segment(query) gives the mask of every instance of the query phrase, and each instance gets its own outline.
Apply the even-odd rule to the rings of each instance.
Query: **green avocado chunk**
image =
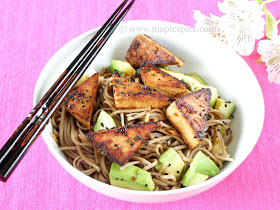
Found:
[[[211,107],[215,107],[214,106],[219,95],[218,96],[218,92],[216,88],[211,86],[205,85],[206,83],[199,75],[195,74],[197,76],[193,76],[195,75],[189,76],[179,72],[176,72],[164,69],[165,68],[161,68],[159,69],[178,79],[183,81],[183,82],[187,83],[192,86],[193,86],[195,91],[199,90],[203,88],[209,88],[211,91],[212,97],[211,95],[210,105]],[[202,81],[203,83],[200,82]]]
[[[195,91],[199,90],[203,88],[207,89],[207,88],[211,90],[211,95],[210,106],[213,107],[214,107],[215,104],[218,97],[219,96],[216,88],[215,87],[201,84],[199,81],[194,78],[190,76],[185,75],[182,80],[182,81],[187,83],[192,86],[193,86],[194,90]]]
[[[95,131],[93,132],[98,132],[100,130],[104,130],[109,129],[114,127],[118,127],[117,126],[114,120],[108,113],[103,110],[100,113],[96,122],[93,129]]]
[[[207,84],[204,79],[197,74],[195,73],[194,73],[190,76],[195,79],[200,83],[204,85],[208,85]]]
[[[136,72],[136,71],[128,62],[119,60],[113,60],[112,59],[111,64],[109,68],[109,71],[112,73],[116,71],[122,76],[135,76]]]
[[[203,153],[200,151],[199,151],[194,158],[190,165],[190,167],[192,167],[194,171],[201,174],[215,176],[219,173],[219,169],[215,163]]]
[[[221,111],[226,117],[227,118],[229,119],[231,116],[234,110],[236,105],[228,101],[226,101],[222,99],[217,99],[215,106],[215,109],[217,109]]]
[[[127,189],[145,191],[152,191],[155,189],[155,185],[152,179],[152,177],[150,173],[136,166],[129,166],[126,168],[120,171],[120,167],[117,163],[113,162],[111,166],[110,172],[109,175],[111,185]]]
[[[155,167],[155,169],[159,171],[160,170],[164,167],[168,166],[167,167],[165,171],[166,174],[170,174],[172,173],[176,178],[180,177],[181,174],[184,168],[185,164],[181,157],[179,155],[174,149],[170,148],[166,151],[160,156],[158,164]]]
[[[198,184],[202,182],[203,182],[208,179],[209,176],[208,175],[200,174],[196,172],[190,167],[187,171],[182,178],[181,183],[185,186],[190,186]]]
[[[172,70],[168,70],[164,68],[161,68],[159,69],[174,77],[180,80],[182,80],[183,79],[185,75],[183,73],[171,71]]]
[[[181,183],[185,186],[189,186],[197,184],[203,182],[210,176],[215,176],[219,173],[219,169],[214,162],[200,151],[196,154],[196,155],[193,160],[190,164],[190,166],[187,171],[182,178]]]

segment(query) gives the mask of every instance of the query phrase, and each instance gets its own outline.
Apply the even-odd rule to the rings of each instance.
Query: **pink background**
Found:
[[[202,209],[206,208],[213,209],[280,209],[280,162],[279,158],[280,136],[279,122],[280,110],[280,86],[268,82],[264,64],[254,63],[260,57],[255,50],[250,57],[245,58],[255,74],[261,86],[264,96],[266,111],[264,126],[259,140],[253,151],[240,167],[221,183],[209,190],[191,198],[166,204],[138,204],[120,201],[97,193],[84,186],[69,175],[58,163],[49,152],[41,137],[39,137],[7,183],[0,183],[0,203],[1,209],[130,209],[149,209],[153,208],[164,209]],[[32,100],[35,84],[41,70],[50,57],[61,47],[75,37],[87,31],[103,24],[109,16],[121,1],[85,0],[68,1],[64,0],[31,1],[21,0],[14,1],[10,0],[0,0],[0,115],[1,147],[32,108]],[[213,13],[220,16],[217,6],[217,1],[211,0],[197,0],[155,1],[137,0],[133,8],[127,16],[125,20],[148,19],[164,20],[193,26],[195,22],[192,17],[192,10],[200,10],[205,14]],[[274,2],[267,7],[280,19],[280,2]]]

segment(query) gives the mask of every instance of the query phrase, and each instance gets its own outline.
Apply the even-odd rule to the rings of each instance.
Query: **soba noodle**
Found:
[[[158,171],[154,170],[159,158],[162,153],[171,147],[179,154],[186,165],[185,171],[198,151],[201,151],[211,158],[218,165],[220,169],[223,167],[223,161],[232,161],[232,159],[226,151],[226,147],[230,142],[232,138],[232,133],[229,127],[230,119],[226,119],[223,113],[218,110],[210,108],[209,115],[209,119],[206,124],[204,136],[200,144],[194,150],[190,150],[165,116],[165,110],[147,108],[127,110],[116,110],[114,104],[114,99],[112,91],[112,74],[104,74],[102,78],[94,114],[92,125],[94,125],[101,110],[105,111],[113,117],[118,127],[126,125],[162,120],[160,122],[161,127],[150,134],[146,144],[143,144],[139,150],[130,158],[129,162],[122,166],[122,169],[131,165],[135,165],[150,172],[156,186],[155,190],[169,190],[183,187],[180,182],[173,174],[165,175],[165,167]],[[95,148],[93,148],[92,144],[85,136],[90,131],[83,126],[62,107],[59,111],[57,111],[51,121],[53,127],[53,131],[52,135],[54,140],[58,143],[60,150],[64,153],[68,160],[76,169],[93,178],[105,183],[110,184],[109,173],[112,161]],[[222,154],[216,154],[212,143],[218,137],[220,150]],[[217,127],[217,125],[225,126],[227,131],[223,137]]]

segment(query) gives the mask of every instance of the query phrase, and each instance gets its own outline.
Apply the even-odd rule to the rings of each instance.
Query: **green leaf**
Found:
[[[266,15],[266,35],[268,39],[272,39],[278,35],[277,21],[276,20],[270,12],[265,8],[264,11]]]
[[[262,0],[257,0],[255,1],[261,5],[263,3]]]

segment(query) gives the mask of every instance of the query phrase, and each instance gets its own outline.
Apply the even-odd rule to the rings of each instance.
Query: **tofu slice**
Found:
[[[140,72],[141,76],[143,82],[147,87],[155,89],[161,93],[166,95],[172,99],[180,98],[181,97],[190,93],[191,92],[187,89],[188,85],[188,84],[164,72],[158,68],[154,66],[148,66],[141,68]]]
[[[75,90],[74,90],[67,96],[65,101],[64,104],[66,108],[67,111],[72,115],[82,124],[87,128],[90,129],[90,127],[94,106],[94,105],[97,95],[100,83],[99,80],[99,73],[96,73],[89,78],[83,83]]]
[[[129,159],[140,147],[142,143],[148,139],[148,135],[159,125],[155,122],[146,123],[142,124],[127,126],[121,128],[117,128],[105,131],[91,132],[87,134],[87,138],[92,142],[93,142],[93,146],[104,152],[108,158],[120,165],[122,165],[129,160]]]
[[[156,42],[146,35],[139,35],[135,37],[135,38],[132,42],[129,49],[128,50],[126,56],[126,60],[135,68],[137,68],[148,64],[153,65],[176,65],[180,66],[184,65],[184,61],[180,58],[175,55],[164,47],[160,45]]]
[[[180,133],[182,138],[183,138],[184,142],[188,144],[190,149],[194,149],[200,142],[202,140],[209,110],[210,107],[211,91],[210,89],[200,89],[200,90],[189,94],[182,97],[173,102],[167,109],[166,114],[167,117],[172,124]]]
[[[117,109],[124,109],[147,108],[149,107],[154,108],[158,108],[160,109],[168,105],[168,103],[169,97],[166,96],[162,94],[155,90],[146,87],[142,84],[131,81],[128,80],[128,79],[117,74],[114,74],[112,83],[113,85],[113,93],[114,97],[115,105]]]

